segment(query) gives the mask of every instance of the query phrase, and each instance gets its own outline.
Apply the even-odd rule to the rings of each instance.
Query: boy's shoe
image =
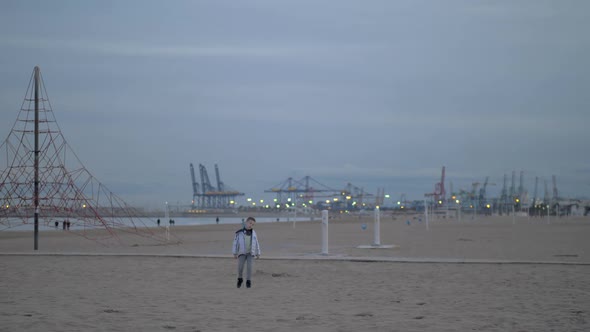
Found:
[[[249,280],[246,281],[246,286],[247,288],[251,288],[251,281]]]
[[[240,288],[243,282],[243,278],[238,278],[237,281],[237,288]]]

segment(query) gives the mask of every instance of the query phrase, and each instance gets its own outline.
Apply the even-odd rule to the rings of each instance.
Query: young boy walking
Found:
[[[251,288],[252,260],[253,255],[258,259],[260,255],[260,248],[256,233],[253,229],[253,227],[256,221],[254,217],[248,217],[243,228],[236,232],[233,243],[233,257],[238,259],[238,272],[237,287],[240,288],[243,282],[243,271],[245,263],[247,267],[246,278],[246,287]]]

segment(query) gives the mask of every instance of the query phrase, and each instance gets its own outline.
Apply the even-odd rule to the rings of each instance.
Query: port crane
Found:
[[[324,193],[328,192],[331,193],[338,192],[338,190],[333,189],[320,183],[309,176],[306,176],[299,180],[295,180],[291,176],[284,181],[264,191],[264,192],[275,193],[276,195],[275,203],[278,205],[291,204],[307,204],[311,201],[313,203],[317,193]]]
[[[243,196],[244,194],[225,185],[221,179],[219,168],[217,164],[215,164],[215,171],[217,187],[213,186],[210,181],[206,167],[199,163],[200,186],[196,179],[194,167],[191,162],[190,169],[193,192],[192,209],[224,209],[231,208],[235,203],[236,196]]]
[[[442,205],[446,200],[446,193],[444,184],[445,176],[445,166],[442,167],[441,176],[441,180],[435,184],[434,192],[428,193],[425,194],[425,197],[433,197],[436,204]]]

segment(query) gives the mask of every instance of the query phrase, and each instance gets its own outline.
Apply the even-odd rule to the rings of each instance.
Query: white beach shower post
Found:
[[[326,210],[322,210],[322,255],[328,255],[329,250],[328,249],[328,211]]]
[[[375,246],[379,246],[381,245],[380,240],[380,211],[378,206],[376,206],[374,212],[374,238],[373,245]]]
[[[362,249],[389,249],[397,246],[393,245],[385,245],[381,244],[380,233],[380,210],[378,206],[376,206],[374,212],[374,239],[372,244],[368,245],[361,245],[357,246],[357,248]],[[363,224],[363,231],[366,227],[366,224]]]

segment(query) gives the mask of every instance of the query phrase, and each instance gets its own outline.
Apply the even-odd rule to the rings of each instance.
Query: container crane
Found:
[[[485,180],[482,186],[479,191],[479,198],[478,196],[479,206],[480,210],[484,212],[484,214],[491,214],[491,211],[489,206],[488,208],[487,192],[486,192],[488,184],[489,185],[495,185],[495,183],[489,183],[489,176],[486,176]]]
[[[194,168],[192,163],[190,163],[190,170],[192,182],[193,194],[192,203],[191,207],[193,210],[196,206],[195,203],[198,198],[199,194],[199,185],[197,181],[196,183],[196,176],[195,178]]]
[[[486,189],[488,184],[489,178],[489,176],[486,176],[485,180],[482,186],[479,191],[479,195],[478,198],[479,202],[479,206],[482,207],[486,204]]]
[[[402,193],[396,203],[397,204],[397,208],[402,209],[406,209],[411,208],[412,202],[408,201],[405,193]]]
[[[524,186],[524,171],[521,171],[520,174],[518,191],[518,195],[522,202],[524,198],[525,199],[528,194]]]
[[[346,205],[350,208],[355,209],[355,208],[362,209],[366,204],[363,199],[374,195],[364,191],[364,188],[355,186],[349,182],[346,187],[341,191],[341,195],[347,200],[353,202]]]
[[[211,184],[208,175],[207,171],[204,165],[200,164],[199,165],[200,174],[201,180],[201,184],[202,190],[200,191],[204,194],[209,194],[216,191],[214,187]],[[212,206],[212,197],[210,196],[205,195],[201,196],[202,201],[201,202],[201,206]]]
[[[548,180],[544,180],[544,196],[543,203],[544,207],[542,207],[548,211],[546,211],[547,215],[550,215],[551,214],[552,202],[552,198],[549,189],[549,185],[547,181]]]
[[[446,193],[444,185],[445,175],[445,166],[443,166],[442,169],[440,182],[436,183],[435,186],[434,192],[425,194],[426,197],[434,197],[435,203],[441,205],[446,202]]]
[[[307,204],[317,198],[314,193],[327,192],[335,193],[339,191],[331,188],[330,188],[320,183],[309,176],[306,176],[299,180],[295,180],[291,177],[267,190],[263,191],[266,192],[275,193],[277,196],[276,201],[277,205],[290,204]]]
[[[215,163],[216,181],[217,187],[214,187],[211,183],[205,166],[199,163],[199,168],[201,183],[200,189],[195,177],[193,164],[191,162],[190,167],[193,186],[193,210],[197,207],[201,209],[219,209],[232,208],[237,196],[242,196],[245,194],[232,189],[225,185],[221,179],[218,165]]]
[[[558,201],[559,199],[558,188],[557,190],[556,176],[554,175],[552,176],[553,190],[553,195],[552,199],[555,201]]]
[[[498,206],[499,214],[502,215],[503,213],[507,213],[506,208],[507,208],[508,200],[507,178],[507,177],[506,173],[505,175],[504,173],[503,183],[503,187],[502,188]]]
[[[539,179],[537,175],[535,178],[535,183],[533,197],[532,205],[533,206],[529,207],[529,215],[535,216],[538,215],[538,203],[539,205],[538,198],[538,181]]]
[[[537,175],[535,178],[534,196],[533,199],[533,205],[535,206],[537,205],[538,193],[538,181],[539,179]]]
[[[221,192],[225,191],[225,186],[223,182],[222,182],[220,178],[220,174],[219,169],[217,164],[214,165],[215,169],[217,186],[217,190]]]
[[[512,172],[512,177],[510,189],[509,196],[510,201],[513,201],[516,195],[515,178],[515,171]]]
[[[552,193],[553,193],[552,200],[552,206],[554,209],[557,216],[561,215],[560,206],[560,200],[557,187],[556,176],[552,175],[553,190]]]
[[[470,209],[471,208],[475,210],[473,211],[477,210],[478,206],[478,201],[479,197],[477,193],[478,193],[478,189],[480,185],[480,182],[476,182],[478,181],[472,183],[472,190],[469,195],[471,203]]]
[[[528,193],[524,186],[524,171],[521,171],[520,174],[519,184],[518,193],[518,201],[517,205],[522,209],[524,208],[528,208],[528,203],[529,205],[528,198]]]

